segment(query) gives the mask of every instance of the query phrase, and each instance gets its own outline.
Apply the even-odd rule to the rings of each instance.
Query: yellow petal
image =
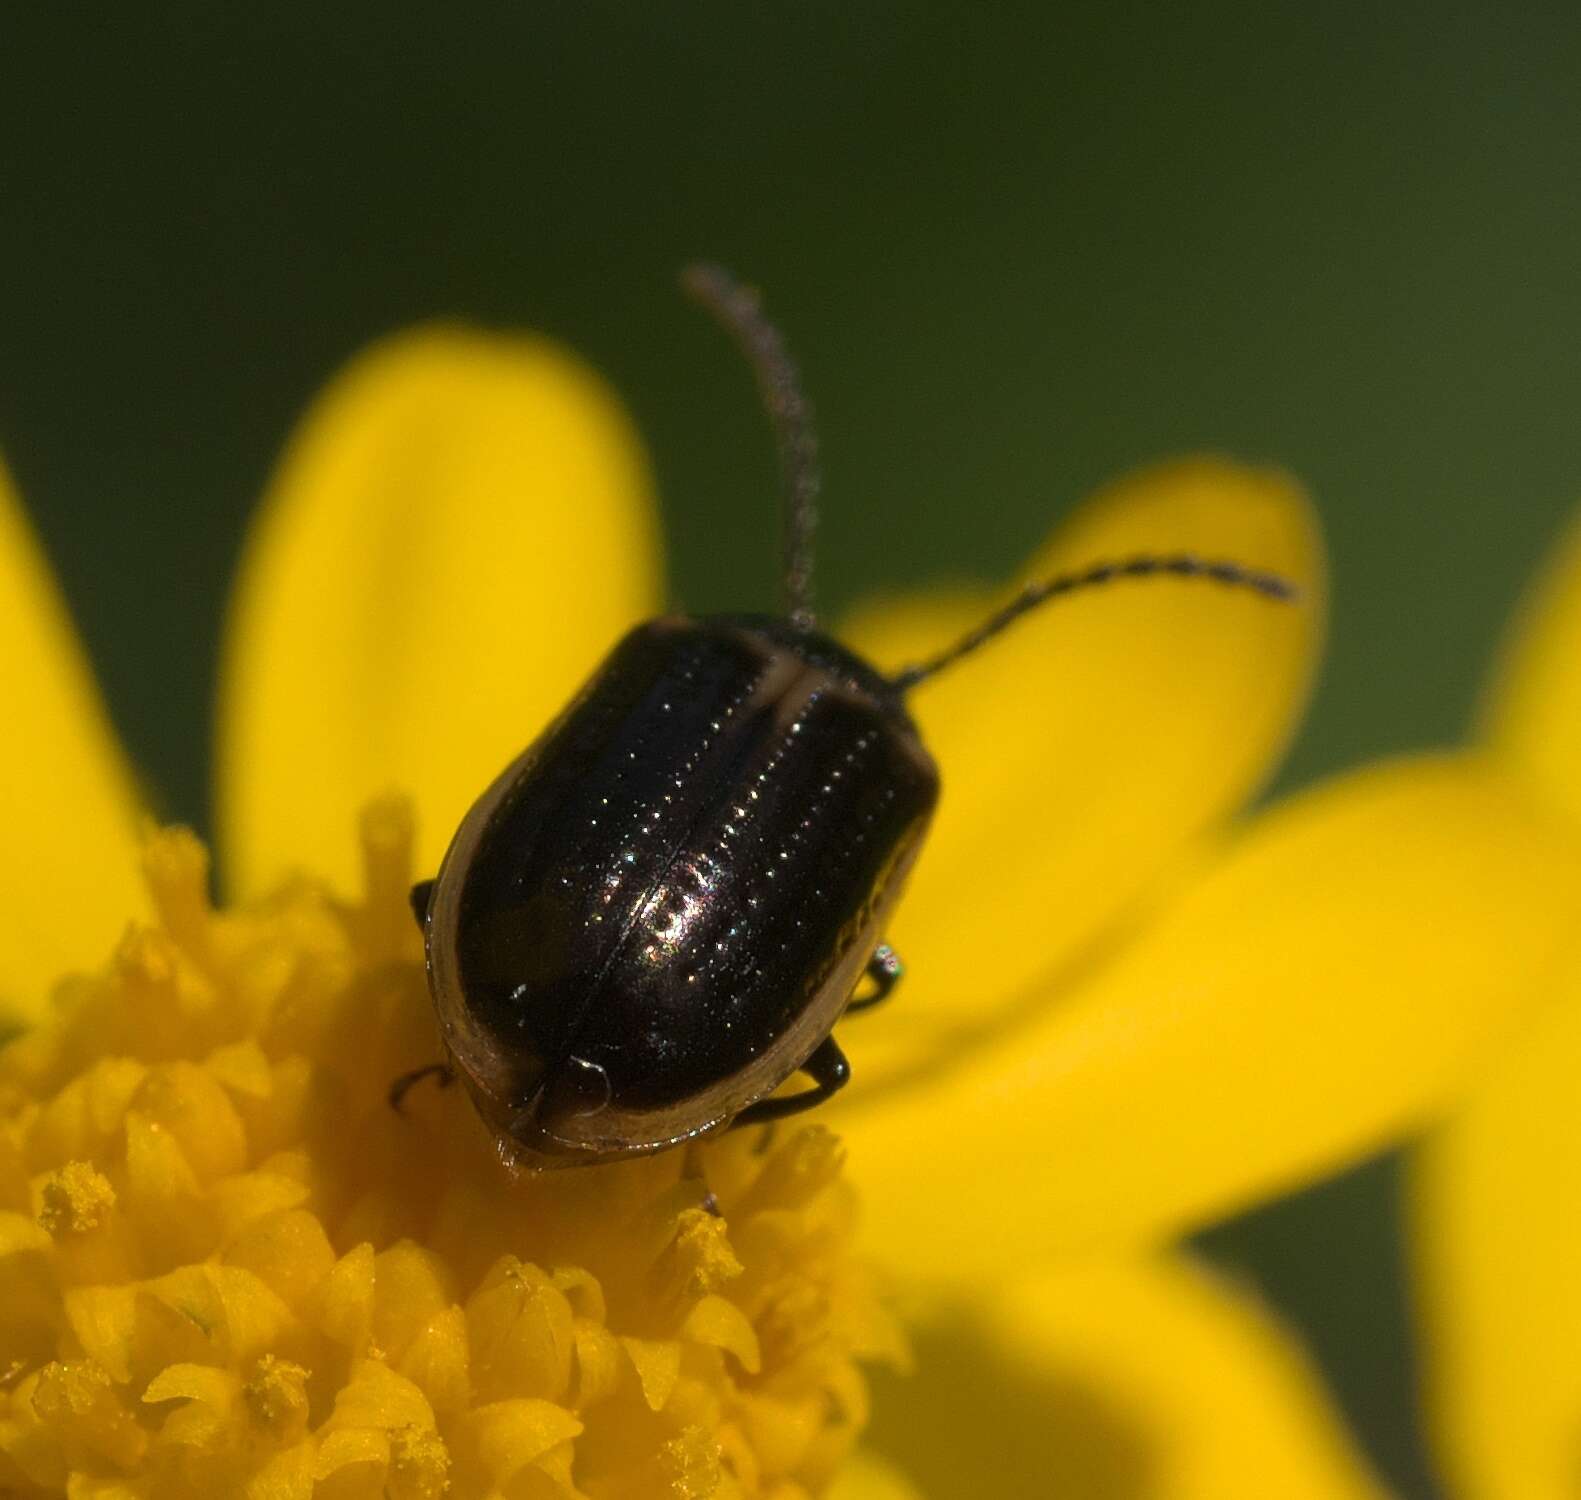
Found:
[[[1581,1136],[1581,984],[1572,978],[1519,1046],[1502,1055],[1467,1105],[1435,1133],[1415,1160],[1408,1202],[1424,1336],[1431,1426],[1444,1467],[1464,1500],[1569,1500],[1577,1493],[1577,1439],[1581,1432]]]
[[[973,1500],[979,1496],[1058,1496],[1062,1500],[1103,1500],[1140,1495],[1162,1500],[1380,1500],[1385,1491],[1349,1440],[1301,1349],[1251,1295],[1184,1261],[1070,1267],[999,1287],[968,1312],[938,1319],[918,1331],[918,1371],[912,1378],[883,1380],[876,1394],[870,1447],[913,1477],[931,1500]]]
[[[1202,581],[1152,580],[1119,583],[1072,596],[1024,618],[991,645],[915,690],[910,703],[939,764],[944,788],[939,814],[891,935],[907,966],[904,1015],[870,1019],[848,1033],[860,1086],[948,1046],[952,1028],[985,1026],[1035,979],[1055,974],[1146,888],[1193,837],[1238,807],[1275,764],[1304,705],[1324,626],[1323,545],[1300,489],[1282,474],[1203,458],[1143,470],[1090,501],[1031,562],[1022,582],[1105,560],[1185,552],[1271,570],[1300,586],[1303,598],[1292,606]],[[987,615],[991,600],[959,593],[869,610],[848,627],[854,644],[886,669],[923,657]]]
[[[1539,997],[1568,941],[1581,897],[1581,874],[1571,842],[1480,757],[1407,759],[1342,778],[1271,811],[1185,887],[1143,934],[1073,993],[928,1082],[848,1111],[841,1122],[871,1241],[899,1266],[925,1274],[992,1274],[1019,1257],[1143,1241],[1191,1227],[1341,1165],[1416,1126],[1457,1097],[1486,1050]]]
[[[0,905],[13,938],[0,947],[0,1034],[38,1014],[49,987],[63,972],[100,961],[131,917],[145,911],[136,837],[137,800],[126,764],[57,585],[4,472],[0,470],[0,697],[6,705],[7,732],[0,739],[0,820],[4,830],[5,858],[0,863]]]
[[[351,889],[356,871],[342,831],[350,811],[389,787],[410,791],[418,802],[420,867],[431,872],[468,804],[559,709],[625,627],[655,607],[659,558],[647,481],[634,433],[596,376],[546,341],[435,327],[397,336],[365,353],[330,385],[292,440],[247,548],[227,638],[219,729],[218,795],[232,883],[253,892],[297,866],[309,866]]]
[[[1581,818],[1581,523],[1578,519],[1555,552],[1549,566],[1520,608],[1484,705],[1485,737],[1562,809]]]

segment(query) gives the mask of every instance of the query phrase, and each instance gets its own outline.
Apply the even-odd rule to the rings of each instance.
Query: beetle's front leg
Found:
[[[850,1065],[832,1036],[825,1039],[804,1062],[799,1070],[813,1079],[815,1087],[792,1095],[767,1098],[751,1105],[735,1117],[731,1127],[758,1125],[782,1119],[816,1106],[831,1097],[850,1080]]]
[[[429,1077],[436,1077],[440,1087],[449,1087],[455,1081],[455,1072],[448,1063],[441,1062],[428,1064],[412,1070],[396,1078],[391,1084],[388,1095],[389,1106],[397,1113],[401,1113],[405,1097],[414,1085]]]

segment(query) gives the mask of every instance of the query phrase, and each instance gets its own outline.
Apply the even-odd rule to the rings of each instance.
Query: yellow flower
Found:
[[[1432,1433],[1456,1496],[1537,1500],[1575,1496],[1581,1481],[1581,1051],[1581,953],[1537,981],[1544,1009],[1469,1102],[1433,1136],[1416,1160],[1411,1199]],[[1483,736],[1495,754],[1573,831],[1581,814],[1581,529],[1573,528],[1522,614],[1489,698]]]
[[[0,598],[7,600],[6,703],[27,734],[7,738],[0,1001],[35,1019],[62,970],[50,1017],[0,1056],[0,1486],[72,1496],[483,1496],[797,1496],[820,1492],[867,1417],[859,1359],[899,1355],[850,1247],[858,1200],[864,1249],[905,1292],[922,1354],[909,1421],[840,1477],[842,1496],[908,1494],[903,1469],[936,1495],[1034,1492],[1056,1473],[1070,1493],[1201,1497],[1377,1494],[1292,1346],[1251,1300],[1165,1248],[1178,1233],[1349,1160],[1441,1110],[1540,985],[1581,885],[1569,846],[1489,764],[1467,757],[1405,761],[1334,782],[1231,831],[1225,826],[1282,749],[1304,698],[1321,630],[1321,558],[1304,500],[1282,476],[1203,459],[1146,471],[1086,505],[1029,567],[1175,548],[1244,559],[1302,582],[1310,605],[1293,611],[1207,588],[1121,587],[1048,610],[915,698],[945,776],[945,803],[894,935],[909,977],[886,1010],[841,1028],[856,1082],[811,1128],[713,1141],[692,1176],[685,1154],[511,1184],[494,1164],[460,1091],[421,1091],[402,1120],[382,1103],[390,1078],[436,1053],[403,887],[431,871],[468,801],[565,700],[621,629],[661,604],[656,528],[634,437],[595,379],[547,344],[437,328],[389,341],[338,379],[294,439],[248,551],[225,652],[217,783],[225,908],[209,909],[201,850],[177,832],[137,845],[133,785],[16,503],[0,493]],[[925,655],[982,612],[987,597],[962,589],[867,608],[843,632],[886,667]],[[389,787],[415,799],[375,801],[353,840],[354,810]]]

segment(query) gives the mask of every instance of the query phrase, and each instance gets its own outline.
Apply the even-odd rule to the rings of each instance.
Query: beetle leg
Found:
[[[436,880],[429,879],[418,882],[412,887],[409,897],[411,907],[419,928],[425,926],[432,895]]]
[[[846,1007],[846,1014],[855,1013],[879,1004],[890,995],[905,973],[904,962],[890,945],[883,943],[876,948],[866,967],[866,976],[874,982],[874,989],[869,993],[851,1000]]]
[[[717,1217],[722,1216],[718,1199],[708,1185],[702,1155],[702,1142],[695,1138],[687,1143],[681,1171],[681,1180],[694,1181],[703,1189],[703,1197],[699,1206],[710,1215]]]
[[[761,1100],[742,1111],[732,1122],[733,1127],[757,1125],[785,1118],[813,1107],[833,1096],[850,1079],[850,1065],[832,1036],[821,1042],[799,1069],[813,1079],[815,1087],[793,1095],[773,1097]]]
[[[405,1096],[415,1084],[431,1076],[436,1077],[440,1087],[447,1087],[455,1080],[455,1074],[449,1063],[439,1062],[421,1066],[398,1077],[390,1086],[388,1097],[390,1107],[400,1114]]]

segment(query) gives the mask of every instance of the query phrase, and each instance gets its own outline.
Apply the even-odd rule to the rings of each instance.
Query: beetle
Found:
[[[686,288],[737,338],[754,369],[775,429],[784,485],[784,615],[661,616],[630,631],[556,720],[496,777],[461,821],[435,878],[416,885],[411,900],[424,937],[428,984],[449,1061],[410,1072],[391,1087],[392,1105],[422,1076],[461,1077],[506,1161],[529,1170],[600,1162],[678,1147],[724,1127],[777,1120],[830,1098],[851,1075],[832,1028],[843,1015],[885,998],[903,970],[883,938],[939,798],[939,773],[906,706],[907,694],[1053,597],[1123,579],[1164,575],[1208,579],[1286,601],[1297,593],[1285,579],[1243,565],[1186,555],[1140,556],[1037,582],[944,652],[888,677],[819,628],[811,597],[818,482],[816,438],[795,367],[753,292],[715,265],[685,272]],[[786,1094],[779,1087],[800,1071],[813,1086]]]

